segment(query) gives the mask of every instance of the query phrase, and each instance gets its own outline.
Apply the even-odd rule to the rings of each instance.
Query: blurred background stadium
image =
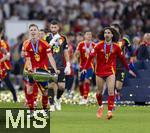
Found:
[[[77,39],[78,33],[82,32],[85,30],[90,29],[93,34],[93,39],[96,43],[97,39],[97,35],[104,27],[108,26],[113,23],[120,24],[123,29],[124,35],[126,35],[130,40],[137,58],[134,68],[138,75],[137,79],[134,79],[128,75],[126,79],[123,91],[123,100],[126,100],[140,102],[150,102],[150,62],[149,64],[150,54],[150,36],[148,33],[147,41],[142,41],[144,34],[150,32],[150,1],[144,0],[0,0],[0,24],[4,29],[4,33],[5,33],[3,38],[9,42],[11,49],[11,61],[13,68],[11,75],[14,85],[16,90],[22,90],[23,88],[22,81],[23,61],[20,54],[23,42],[27,37],[27,32],[29,24],[35,23],[41,28],[39,29],[44,29],[47,34],[48,30],[48,25],[51,20],[56,19],[61,22],[61,32],[67,36],[69,41],[76,47],[78,41]],[[7,93],[8,97],[2,93],[2,90],[6,90],[4,82],[1,84],[1,96],[0,100],[2,101],[9,100],[9,93]],[[139,51],[144,44],[146,48],[145,54],[148,50],[148,56]],[[92,96],[94,100],[94,96]]]

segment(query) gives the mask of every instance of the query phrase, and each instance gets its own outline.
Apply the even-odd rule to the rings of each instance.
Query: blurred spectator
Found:
[[[141,41],[140,37],[136,36],[133,38],[133,42],[132,47],[134,51],[134,54],[136,52],[140,45],[140,41]]]
[[[150,33],[146,33],[145,35],[144,33],[144,36],[142,40],[138,49],[137,50],[137,59],[140,60],[145,60],[150,59],[148,49],[148,45],[146,44],[150,43],[148,41],[148,34]]]
[[[65,25],[65,29],[64,27],[65,32],[70,32],[70,30],[75,32],[80,32],[87,28],[87,27],[91,29],[95,32],[96,32],[103,27],[110,25],[110,23],[117,23],[122,25],[125,30],[125,32],[130,34],[132,38],[135,35],[142,35],[142,32],[148,32],[150,29],[150,15],[149,10],[150,2],[145,0],[106,0],[108,1],[100,0],[73,0],[75,1],[69,0],[33,0],[1,0],[0,3],[1,3],[0,8],[0,22],[1,22],[7,19],[20,20],[45,20],[50,21],[53,19],[57,19],[61,20],[62,24]]]

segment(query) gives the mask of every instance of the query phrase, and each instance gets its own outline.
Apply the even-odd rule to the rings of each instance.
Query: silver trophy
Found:
[[[33,78],[35,81],[40,82],[44,82],[48,81],[57,82],[58,78],[58,75],[54,73],[52,73],[49,71],[42,69],[38,69],[34,72],[32,72],[24,71],[24,75],[26,75]]]

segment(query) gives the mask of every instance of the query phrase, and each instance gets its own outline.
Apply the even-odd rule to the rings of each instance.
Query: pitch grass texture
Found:
[[[93,105],[88,106],[70,105],[63,105],[62,107],[62,111],[58,111],[51,113],[50,128],[50,133],[150,133],[150,106],[145,107],[143,106],[125,106],[117,107],[113,113],[114,115],[113,119],[110,120],[106,120],[107,106],[105,106],[105,109],[104,114],[102,119],[97,119],[96,116],[97,106]],[[9,108],[14,107],[18,108],[23,106],[23,103],[15,104],[17,103],[0,103],[0,108]]]

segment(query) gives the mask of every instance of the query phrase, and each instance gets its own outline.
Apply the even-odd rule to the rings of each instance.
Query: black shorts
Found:
[[[65,82],[65,77],[64,68],[58,68],[56,69],[60,70],[60,75],[59,73],[58,78],[57,82]],[[50,68],[49,71],[50,69],[51,73],[55,73],[54,69]]]
[[[125,76],[125,70],[123,69],[117,69],[116,74],[116,81],[124,82]]]

